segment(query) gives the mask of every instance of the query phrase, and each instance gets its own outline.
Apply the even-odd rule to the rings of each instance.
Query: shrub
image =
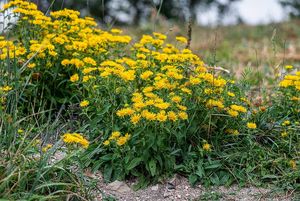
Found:
[[[132,42],[130,37],[122,34],[122,30],[116,29],[105,31],[98,28],[91,17],[79,18],[79,12],[67,9],[53,12],[48,17],[38,10],[34,4],[18,0],[13,0],[4,9],[13,7],[16,14],[21,17],[16,27],[14,42],[1,38],[1,64],[7,73],[12,65],[18,67],[17,82],[23,88],[23,92],[17,102],[19,108],[26,112],[25,105],[30,104],[34,108],[38,105],[43,105],[45,109],[58,109],[63,103],[79,105],[77,127],[71,131],[78,130],[88,134],[91,143],[82,160],[86,166],[92,166],[94,170],[102,169],[106,180],[124,179],[133,176],[139,177],[141,186],[178,171],[189,176],[190,182],[194,183],[200,180],[207,184],[229,184],[235,181],[254,182],[267,180],[287,183],[285,187],[296,186],[299,178],[298,158],[299,150],[299,72],[294,75],[286,75],[284,80],[280,82],[280,89],[274,92],[274,97],[268,104],[257,107],[247,99],[247,93],[242,85],[222,75],[207,65],[190,50],[185,48],[187,41],[183,36],[176,37],[175,45],[168,43],[166,35],[159,33],[143,36],[138,42]],[[66,142],[79,143],[85,147],[90,144],[78,133],[68,133],[63,136]],[[12,86],[6,83],[0,87],[2,92],[8,92]]]

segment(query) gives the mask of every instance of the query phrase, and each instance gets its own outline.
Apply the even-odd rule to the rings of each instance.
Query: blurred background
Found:
[[[95,18],[101,28],[105,30],[117,27],[121,28],[125,33],[133,37],[133,40],[138,40],[142,34],[149,34],[154,31],[166,34],[172,39],[179,35],[188,37],[188,31],[191,27],[191,49],[202,58],[207,64],[221,66],[234,72],[235,77],[249,76],[249,81],[256,85],[261,84],[265,82],[270,83],[283,65],[288,64],[298,65],[300,60],[300,0],[54,0],[30,0],[36,3],[41,10],[45,12],[49,10],[59,10],[65,8],[75,9],[80,11],[82,16],[91,16]],[[7,2],[2,0],[2,3]]]
[[[145,26],[153,20],[153,17],[158,15],[162,18],[176,22],[187,22],[191,17],[195,24],[209,26],[228,25],[245,23],[254,25],[285,21],[291,18],[299,17],[300,5],[300,0],[54,0],[31,0],[39,5],[39,8],[45,11],[51,6],[51,10],[57,10],[63,8],[68,8],[80,10],[83,16],[88,15],[95,17],[99,21],[105,24],[132,25],[136,25]]]

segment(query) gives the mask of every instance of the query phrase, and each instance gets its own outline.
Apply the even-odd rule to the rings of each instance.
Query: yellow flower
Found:
[[[251,129],[256,129],[257,127],[257,125],[256,124],[252,122],[248,122],[247,125],[248,128]]]
[[[170,104],[165,102],[161,103],[156,103],[155,106],[156,107],[163,110],[169,108]]]
[[[220,100],[215,100],[211,99],[207,101],[209,102],[206,103],[206,107],[210,108],[217,107],[220,109],[223,109],[224,107],[223,102]]]
[[[291,65],[286,65],[284,68],[288,70],[293,69],[293,66]]]
[[[141,79],[146,80],[152,75],[153,75],[153,72],[151,71],[146,71],[140,75]]]
[[[169,120],[174,121],[176,121],[178,119],[176,113],[172,111],[170,111],[169,110],[168,115]]]
[[[143,110],[141,114],[143,115],[141,116],[150,121],[154,121],[156,118],[156,114],[148,111],[149,110]]]
[[[70,60],[66,59],[62,60],[61,64],[64,66],[69,65],[70,64]]]
[[[207,143],[205,143],[204,145],[203,143],[203,147],[202,145],[203,150],[207,151],[211,151],[211,145]]]
[[[190,95],[192,94],[192,91],[189,89],[185,87],[180,90]]]
[[[226,112],[231,116],[233,117],[237,117],[239,114],[237,111],[230,109]]]
[[[188,118],[188,114],[185,112],[179,112],[178,115],[179,118],[183,120],[189,119]]]
[[[12,90],[12,87],[8,86],[3,86],[5,87],[0,87],[0,91],[2,91],[7,92]]]
[[[98,64],[96,62],[93,58],[89,57],[85,57],[83,60],[85,63],[90,64],[94,66]]]
[[[187,107],[179,104],[176,105],[180,110],[185,111],[187,110]]]
[[[30,63],[30,65],[29,63],[27,67],[32,69],[33,68],[37,67],[36,66],[36,64],[34,63]]]
[[[18,132],[20,134],[24,133],[24,130],[22,129],[18,129],[17,133]]]
[[[71,76],[70,79],[71,82],[77,82],[79,79],[79,75],[77,74],[75,74]]]
[[[192,85],[196,85],[200,83],[201,82],[200,78],[196,78],[192,77],[190,78],[190,82]]]
[[[227,95],[233,97],[235,97],[235,94],[231,92],[227,92]]]
[[[247,109],[245,107],[237,105],[232,105],[229,107],[233,110],[245,113],[247,112]]]
[[[110,31],[115,34],[121,34],[122,32],[122,30],[118,29],[111,29]]]
[[[129,108],[124,108],[117,111],[117,116],[122,117],[126,116],[131,115],[135,112],[133,109]]]
[[[120,76],[121,78],[126,81],[133,81],[135,78],[135,70],[130,70],[122,72],[121,71]]]
[[[295,160],[290,160],[289,163],[290,167],[294,170],[296,170],[297,166]]]
[[[146,87],[143,89],[143,93],[148,93],[153,91],[153,87]]]
[[[124,145],[129,139],[130,138],[130,134],[126,133],[125,136],[120,137],[117,141],[117,145],[120,146]]]
[[[121,146],[125,144],[126,142],[126,138],[124,137],[120,137],[117,141],[117,145]]]
[[[291,100],[294,101],[300,101],[300,97],[293,96],[292,98],[291,96]]]
[[[146,55],[144,54],[138,54],[135,56],[139,59],[146,59]]]
[[[179,36],[175,38],[177,39],[176,40],[182,43],[186,44],[187,43],[187,39],[185,37]]]
[[[285,131],[281,133],[281,137],[283,137],[283,138],[288,136],[288,133]]]
[[[165,111],[163,110],[156,115],[156,119],[161,122],[165,122],[167,120],[167,116]]]
[[[119,138],[121,134],[119,131],[114,131],[113,133],[112,131],[111,137],[110,135],[109,140],[115,140]]]
[[[174,102],[177,103],[181,102],[182,98],[179,96],[174,96],[170,99]]]
[[[68,144],[80,144],[83,148],[87,148],[89,145],[89,141],[84,138],[81,134],[77,133],[65,133],[62,137],[63,141]]]
[[[110,141],[109,140],[105,140],[103,143],[104,146],[108,146],[110,143]]]
[[[46,152],[47,151],[53,146],[52,144],[48,144],[42,148],[42,152]]]
[[[283,126],[287,126],[291,124],[292,123],[288,120],[287,120],[283,122],[282,125]]]
[[[89,101],[85,100],[84,100],[80,102],[80,107],[85,107],[89,105]]]
[[[141,117],[141,115],[137,114],[136,114],[131,117],[131,121],[134,125],[138,123],[140,121]]]
[[[293,80],[282,80],[279,84],[280,87],[282,87],[286,88],[293,85]]]

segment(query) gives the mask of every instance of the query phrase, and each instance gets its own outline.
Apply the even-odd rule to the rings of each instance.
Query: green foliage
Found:
[[[282,5],[282,6],[286,7],[289,12],[290,16],[294,18],[299,18],[300,16],[300,2],[297,0],[279,0],[279,1]]]
[[[92,186],[91,181],[87,180],[82,172],[78,157],[81,150],[67,154],[65,158],[53,161],[57,152],[66,152],[61,149],[61,143],[59,142],[53,146],[46,145],[46,133],[47,129],[54,129],[56,125],[52,125],[49,121],[47,125],[41,125],[42,122],[40,116],[45,116],[46,111],[40,111],[40,114],[34,113],[33,115],[38,122],[34,122],[30,115],[20,119],[19,113],[10,111],[18,106],[18,99],[20,90],[17,85],[14,85],[14,90],[9,92],[6,97],[6,105],[5,110],[0,109],[0,118],[1,116],[0,127],[0,197],[4,199],[15,200],[23,199],[30,200],[64,200],[68,198],[74,200],[81,200],[85,198],[90,199]],[[8,81],[2,78],[1,81]],[[40,141],[41,137],[45,141]],[[75,167],[79,170],[74,171]]]

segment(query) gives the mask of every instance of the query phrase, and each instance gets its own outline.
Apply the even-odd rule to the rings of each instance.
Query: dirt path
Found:
[[[96,200],[109,200],[132,201],[200,201],[204,200],[211,201],[217,200],[228,201],[253,201],[257,200],[262,201],[291,201],[299,199],[300,201],[300,197],[296,197],[292,192],[283,193],[285,192],[276,192],[269,189],[253,187],[245,187],[241,188],[236,185],[234,185],[228,188],[223,186],[219,187],[215,187],[207,189],[200,185],[195,186],[194,188],[190,186],[186,178],[177,176],[170,180],[165,183],[147,187],[147,188],[136,191],[133,191],[130,187],[135,183],[129,182],[121,182],[117,181],[109,184],[105,184],[102,180],[102,177],[100,177],[99,189],[103,190],[103,195],[98,195]],[[103,199],[106,198],[110,197],[110,199]]]

